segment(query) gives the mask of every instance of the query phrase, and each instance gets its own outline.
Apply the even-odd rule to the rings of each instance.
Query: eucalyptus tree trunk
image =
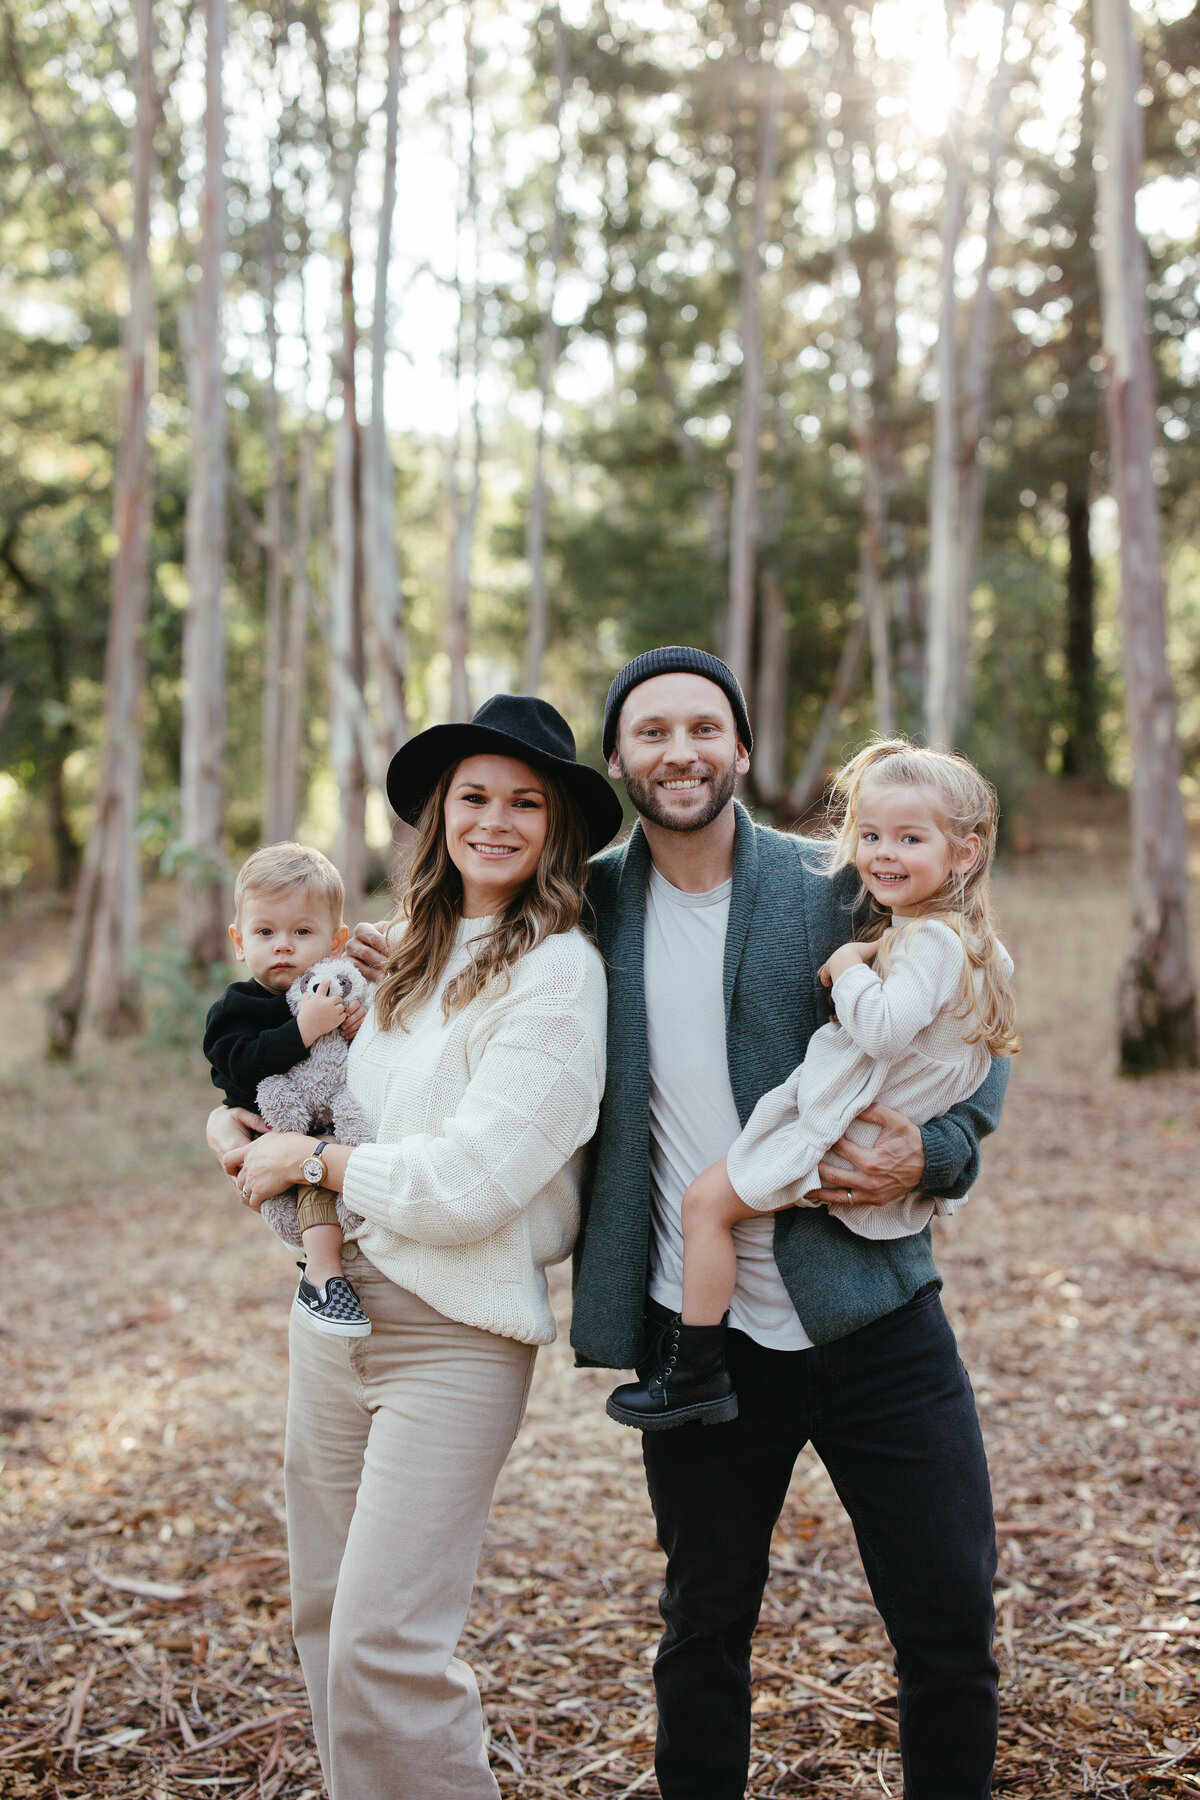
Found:
[[[346,908],[352,917],[361,913],[366,874],[365,799],[366,774],[361,745],[364,663],[362,628],[362,493],[355,371],[357,335],[353,287],[354,264],[351,231],[358,148],[356,131],[354,143],[345,151],[339,179],[341,206],[341,339],[335,362],[342,413],[336,424],[331,499],[331,555],[329,585],[329,632],[331,660],[330,755],[340,802],[334,858],[346,884]]]
[[[1157,439],[1155,380],[1150,348],[1145,247],[1136,225],[1135,203],[1144,157],[1138,97],[1141,72],[1128,0],[1094,0],[1097,47],[1105,68],[1100,107],[1099,259],[1107,386],[1105,396],[1112,476],[1119,509],[1121,605],[1127,719],[1132,751],[1131,811],[1134,930],[1118,993],[1120,1068],[1129,1075],[1197,1065],[1196,1004],[1188,941],[1187,843],[1180,788],[1181,770],[1174,691],[1167,658],[1159,512],[1152,462]]]
[[[201,973],[224,959],[227,946],[225,879],[222,839],[225,798],[225,626],[222,594],[226,556],[226,415],[222,345],[222,259],[226,238],[225,127],[222,79],[227,30],[226,0],[203,0],[206,23],[205,173],[202,206],[199,284],[195,302],[189,377],[193,450],[193,479],[186,520],[186,562],[190,599],[184,632],[181,767],[181,926],[183,946],[193,968]]]
[[[779,135],[779,92],[778,71],[773,52],[768,62],[766,95],[760,113],[753,201],[739,256],[739,331],[742,357],[735,439],[736,462],[730,510],[728,602],[725,635],[725,659],[746,688],[751,686],[757,546],[759,535],[759,495],[764,367],[761,279],[768,204],[775,183]]]
[[[306,422],[301,428],[298,444],[294,531],[290,559],[286,633],[286,681],[282,685],[280,732],[281,795],[287,822],[285,836],[294,836],[301,803],[300,760],[303,737],[302,726],[305,696],[305,656],[310,612],[314,610],[309,573],[312,534],[314,445],[311,427]]]
[[[265,418],[268,461],[268,481],[266,497],[266,595],[263,665],[263,840],[269,844],[291,838],[295,827],[294,772],[285,766],[283,722],[288,693],[295,673],[288,663],[289,642],[285,624],[286,541],[286,494],[278,386],[278,336],[276,314],[279,250],[279,197],[272,165],[267,226],[265,315],[270,369],[266,392]]]
[[[1000,156],[1006,145],[1002,128],[1011,85],[1012,69],[1006,54],[1014,0],[1005,0],[1001,22],[999,59],[989,94],[984,249],[971,311],[964,356],[960,437],[960,516],[958,558],[958,589],[953,617],[951,692],[957,696],[955,727],[965,726],[970,707],[972,684],[970,649],[971,602],[977,579],[986,473],[981,451],[989,412],[995,297],[991,282],[999,226],[996,196]]]
[[[152,65],[156,33],[153,0],[136,0],[137,50],[137,107],[130,134],[133,217],[126,251],[130,302],[123,327],[121,419],[114,484],[114,553],[105,675],[105,742],[94,816],[74,895],[66,980],[49,1008],[47,1050],[55,1057],[72,1055],[92,966],[96,965],[95,995],[100,1026],[111,1034],[137,1021],[135,958],[139,920],[140,873],[136,829],[141,783],[144,634],[148,603],[151,490],[148,444],[148,407],[156,344],[153,280],[149,254],[151,198],[155,161],[154,139],[161,103]]]
[[[556,135],[556,154],[553,176],[548,250],[551,269],[543,306],[538,388],[539,410],[535,441],[534,468],[525,540],[526,559],[529,569],[529,601],[523,691],[532,694],[539,691],[548,636],[549,608],[545,563],[547,524],[546,425],[561,348],[561,331],[553,316],[564,249],[564,224],[561,189],[564,154],[562,109],[568,81],[568,40],[560,9],[553,10],[554,34],[554,83],[548,117]]]
[[[387,441],[385,383],[389,335],[388,300],[393,218],[395,212],[399,98],[402,77],[401,0],[388,0],[387,82],[385,100],[386,138],[375,274],[374,307],[371,337],[371,414],[366,445],[364,492],[368,584],[378,652],[378,677],[383,754],[389,757],[407,738],[406,686],[408,654],[403,595],[395,542],[395,478]]]
[[[941,270],[938,337],[934,361],[937,381],[929,478],[929,549],[925,692],[925,727],[930,746],[949,750],[954,743],[960,699],[956,682],[957,618],[961,588],[957,535],[960,524],[957,309],[955,289],[955,259],[965,220],[966,182],[956,124],[947,125],[944,148],[945,179],[941,231]]]
[[[1090,540],[1090,498],[1086,485],[1069,485],[1064,507],[1067,527],[1066,620],[1065,665],[1069,702],[1068,735],[1062,747],[1062,773],[1094,783],[1103,783],[1107,774],[1100,738],[1100,700],[1095,648],[1095,576]]]
[[[755,691],[755,747],[752,771],[754,790],[762,805],[774,808],[784,796],[785,784],[786,705],[789,625],[783,583],[777,570],[763,567],[760,577],[758,664]]]
[[[468,137],[464,204],[460,212],[455,285],[458,303],[455,356],[456,429],[450,457],[448,488],[450,529],[446,630],[446,645],[450,669],[450,719],[456,723],[470,718],[471,708],[467,661],[469,649],[473,550],[481,491],[482,465],[482,431],[480,407],[481,328],[479,278],[479,204],[477,138],[477,59],[469,0],[464,13]],[[471,246],[471,267],[469,279],[462,268],[463,237],[469,231]],[[470,400],[466,420],[463,415],[463,392],[469,380]]]
[[[804,762],[788,794],[787,809],[794,816],[804,815],[813,805],[823,791],[828,755],[841,714],[853,698],[859,681],[868,632],[868,621],[861,609],[850,623],[828,697],[821,718],[810,742]]]
[[[823,109],[818,106],[837,199],[834,260],[837,273],[842,324],[841,353],[851,433],[861,472],[862,516],[858,579],[858,610],[868,626],[876,729],[886,737],[894,734],[896,727],[885,567],[888,497],[872,399],[872,387],[889,384],[892,368],[871,368],[864,343],[860,303],[865,284],[850,252],[855,215],[850,183],[851,150],[844,144],[837,151],[829,144]]]

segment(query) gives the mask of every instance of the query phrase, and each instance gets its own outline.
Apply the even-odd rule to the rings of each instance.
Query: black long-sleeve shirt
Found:
[[[284,994],[274,994],[253,979],[232,983],[207,1014],[203,1051],[210,1063],[213,1084],[224,1091],[225,1104],[255,1110],[258,1083],[267,1076],[286,1073],[309,1053]]]

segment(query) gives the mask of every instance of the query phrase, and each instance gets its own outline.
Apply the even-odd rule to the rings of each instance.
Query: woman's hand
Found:
[[[264,1201],[285,1192],[291,1187],[303,1181],[302,1163],[315,1153],[320,1140],[303,1134],[272,1131],[266,1136],[252,1143],[244,1150],[235,1180],[242,1202],[257,1212]],[[323,1186],[332,1191],[341,1191],[351,1150],[329,1141],[321,1154],[327,1172]]]
[[[843,974],[856,965],[868,963],[874,959],[880,947],[880,939],[870,942],[851,942],[841,947],[818,971],[818,977],[822,985],[828,988]]]
[[[314,1152],[318,1140],[298,1133],[274,1131],[251,1143],[243,1150],[235,1181],[242,1202],[257,1211],[265,1200],[283,1193],[302,1179],[301,1163]]]

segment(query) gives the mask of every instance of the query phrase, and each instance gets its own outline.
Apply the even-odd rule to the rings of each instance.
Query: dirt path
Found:
[[[6,1114],[40,1150],[5,1173],[0,1198],[11,1250],[3,1312],[0,1646],[10,1698],[0,1720],[0,1795],[318,1796],[320,1792],[288,1626],[279,1473],[286,1312],[294,1274],[286,1252],[232,1203],[194,1144],[206,1084],[165,1053],[93,1053],[73,1072],[9,1062]],[[1006,928],[1020,967],[1028,1051],[1019,1062],[1007,1118],[970,1207],[938,1238],[948,1306],[981,1403],[1001,1524],[1000,1636],[1005,1712],[996,1793],[1023,1799],[1200,1792],[1195,1680],[1200,1639],[1200,1485],[1197,1478],[1200,1080],[1180,1077],[1130,1087],[1104,1071],[1121,895],[1089,876],[1066,905],[1063,872],[1031,869],[1004,886]],[[634,1437],[602,1418],[607,1377],[573,1372],[562,1343],[541,1357],[527,1423],[499,1486],[469,1630],[505,1796],[654,1796],[649,1672],[659,1571]],[[819,1464],[800,1463],[778,1534],[758,1644],[754,1796],[900,1794],[889,1652],[860,1575],[851,1535]],[[1048,906],[1073,927],[1044,944]]]

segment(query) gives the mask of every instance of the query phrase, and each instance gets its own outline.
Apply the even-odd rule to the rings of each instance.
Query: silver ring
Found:
[[[846,1202],[849,1204],[853,1204],[853,1196],[851,1190],[845,1190],[846,1196]]]

